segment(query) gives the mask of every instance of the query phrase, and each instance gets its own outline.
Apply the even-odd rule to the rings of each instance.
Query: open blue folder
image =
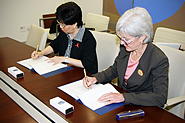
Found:
[[[124,105],[124,102],[120,102],[122,103],[116,103],[104,106],[98,109],[94,110],[93,111],[100,115],[102,115],[117,108]],[[76,100],[83,104],[80,99]],[[88,108],[90,109],[89,106]],[[91,108],[91,110],[92,110],[92,109]]]
[[[106,85],[101,84],[97,84],[93,85],[93,89],[89,91],[83,85],[83,81],[82,79],[71,83],[69,83],[65,85],[60,86],[57,88],[61,90],[72,97],[79,102],[83,104],[90,109],[100,115],[102,115],[119,107],[124,105],[124,103],[116,103],[104,106],[105,105],[100,104],[100,105],[96,103],[97,98],[95,97],[101,96],[100,94],[108,93],[111,92],[118,93],[118,91],[110,84],[104,84]],[[83,101],[83,102],[81,101],[82,99]]]
[[[46,78],[47,78],[54,75],[67,71],[73,69],[72,67],[68,66],[67,67],[61,68],[57,70],[44,74],[41,75]],[[37,73],[34,69],[30,69],[33,71]]]

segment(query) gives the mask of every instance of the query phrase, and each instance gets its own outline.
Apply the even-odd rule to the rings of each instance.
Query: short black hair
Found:
[[[76,3],[72,2],[66,2],[68,3],[61,4],[56,10],[56,18],[60,21],[67,25],[72,25],[76,23],[77,21],[77,26],[80,27],[83,25],[82,18],[82,13],[81,9]]]

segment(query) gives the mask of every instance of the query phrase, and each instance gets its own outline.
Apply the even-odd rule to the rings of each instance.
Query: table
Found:
[[[83,78],[83,70],[74,66],[73,69],[51,77],[45,78],[16,63],[18,61],[29,58],[31,53],[35,49],[22,43],[7,37],[3,38],[0,38],[0,70],[4,72],[20,85],[32,94],[47,106],[59,115],[69,122],[74,123],[103,123],[132,122],[153,123],[155,122],[160,123],[169,122],[167,123],[174,122],[185,122],[184,120],[164,110],[159,107],[154,107],[132,106],[122,106],[105,114],[101,116],[97,114],[85,106],[57,88],[59,86],[78,80]],[[30,122],[37,122],[30,116],[12,100],[0,89],[0,122],[17,122],[21,123]],[[50,107],[49,100],[54,97],[58,96],[65,100],[74,106],[75,108],[73,113],[66,115],[63,114],[59,111],[51,106]],[[134,109],[141,109],[145,111],[145,116],[141,118],[125,119],[127,120],[117,121],[116,114],[120,112]],[[7,68],[12,66],[15,66],[24,72],[24,78],[16,79],[14,78],[8,73]],[[125,91],[117,87],[118,91]]]

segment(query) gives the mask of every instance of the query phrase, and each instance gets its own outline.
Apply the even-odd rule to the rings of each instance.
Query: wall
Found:
[[[178,30],[185,31],[185,23],[184,25],[185,19],[185,0],[143,0],[126,0],[122,1],[118,0],[104,0],[103,3],[103,14],[109,16],[111,21],[109,23],[113,25],[109,25],[109,28],[114,29],[115,29],[115,25],[120,16],[121,15],[127,10],[133,7],[137,7],[137,6],[146,8],[150,14],[152,18],[154,25],[154,31],[155,31],[157,27],[161,26],[170,28]],[[112,28],[110,26],[114,26]]]
[[[103,10],[103,0],[74,0],[82,9],[83,20],[85,23],[85,19],[88,13],[93,13],[102,14]],[[63,0],[66,2],[70,1],[72,0]]]
[[[22,32],[20,32],[20,26],[24,25],[24,26],[28,27],[32,24],[40,25],[39,24],[39,18],[42,18],[42,15],[45,14],[54,13],[57,7],[61,4],[65,2],[72,1],[70,0],[0,0],[0,15],[1,19],[0,28],[0,37],[9,37],[22,42],[26,41],[28,31]],[[80,6],[81,6],[83,14],[83,19],[85,22],[85,18],[87,14],[87,13],[91,12],[99,14],[102,14],[102,8],[103,0],[73,0]]]

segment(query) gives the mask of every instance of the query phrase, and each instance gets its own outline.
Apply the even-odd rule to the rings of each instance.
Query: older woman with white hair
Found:
[[[118,38],[121,40],[121,44],[120,51],[118,55],[115,60],[114,64],[104,71],[98,73],[91,76],[92,77],[87,77],[88,83],[83,78],[83,83],[85,87],[89,87],[91,88],[93,84],[98,83],[103,83],[111,80],[117,77],[119,78],[119,83],[120,87],[127,91],[129,93],[113,93],[113,92],[102,95],[100,95],[99,102],[108,102],[107,104],[115,103],[124,102],[125,105],[132,105],[155,106],[162,106],[166,103],[167,99],[168,87],[168,72],[169,64],[168,59],[164,53],[157,47],[152,43],[153,31],[153,23],[151,17],[145,8],[137,7],[129,10],[124,13],[120,18],[117,23],[116,29]]]

